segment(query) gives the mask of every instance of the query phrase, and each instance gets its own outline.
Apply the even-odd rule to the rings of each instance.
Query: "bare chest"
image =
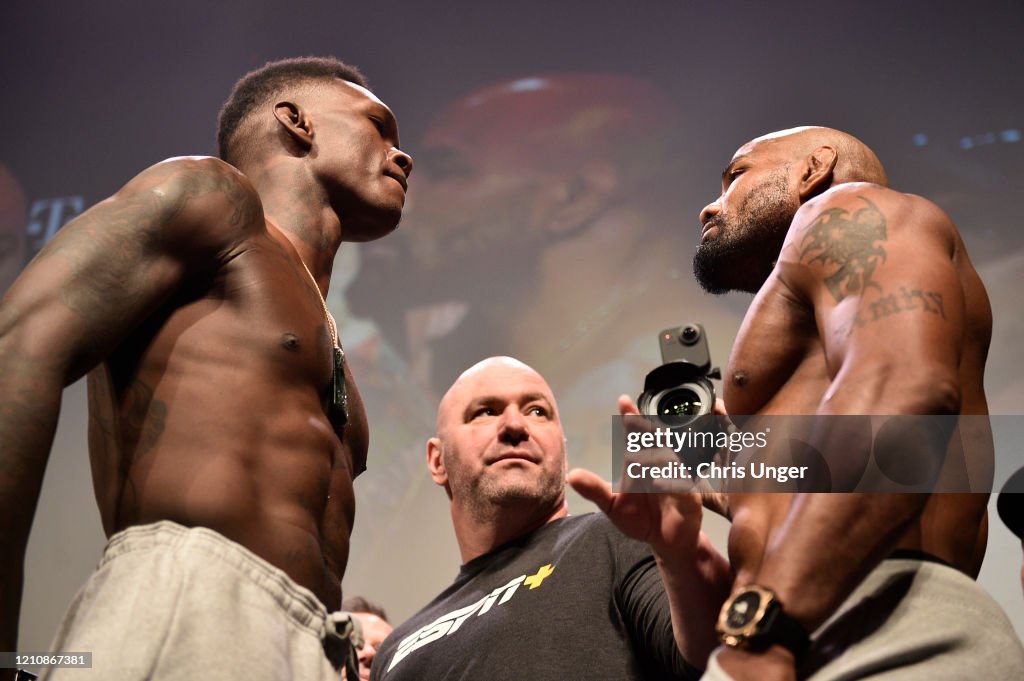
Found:
[[[724,397],[729,414],[746,415],[773,413],[802,414],[814,413],[830,382],[830,378],[814,317],[810,307],[795,299],[773,276],[756,296],[744,319],[723,377]]]
[[[207,404],[223,405],[243,421],[246,412],[292,413],[292,420],[302,420],[301,411],[359,448],[366,439],[366,423],[362,405],[342,353],[339,357],[324,305],[312,279],[293,258],[271,239],[258,239],[208,279],[189,282],[151,321],[151,331],[142,330],[132,342],[139,351],[138,360],[124,362],[120,373],[127,378],[149,382],[154,392],[186,393]],[[339,398],[346,413],[344,427],[334,412]]]

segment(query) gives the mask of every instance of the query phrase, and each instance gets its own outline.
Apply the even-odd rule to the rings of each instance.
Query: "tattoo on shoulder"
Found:
[[[854,318],[836,332],[841,335],[848,335],[856,328],[902,312],[919,311],[946,319],[942,292],[900,287],[895,291],[882,289],[881,285],[872,278],[877,267],[886,260],[887,254],[883,245],[887,239],[886,218],[879,208],[866,197],[857,196],[866,205],[852,212],[841,208],[831,208],[821,213],[809,226],[801,241],[800,260],[807,263],[820,262],[827,267],[838,267],[835,271],[825,278],[825,282],[836,303],[853,294],[862,295],[873,288],[878,296],[872,300],[861,299]]]
[[[193,200],[213,196],[222,197],[229,211],[222,219],[232,233],[239,233],[254,225],[262,224],[262,208],[258,198],[230,173],[221,171],[183,173],[179,189],[169,195],[151,191],[140,191],[117,200],[99,204],[76,219],[74,226],[63,229],[36,257],[39,261],[59,254],[67,259],[73,271],[61,288],[62,301],[70,308],[85,317],[94,316],[99,311],[110,309],[126,310],[141,305],[145,280],[154,250],[159,248],[165,237],[164,226],[179,216]],[[165,170],[163,179],[169,177],[170,170]]]
[[[167,207],[171,213],[176,214],[183,210],[188,202],[196,198],[212,195],[222,195],[233,212],[226,221],[233,227],[244,228],[256,222],[261,212],[261,205],[252,192],[247,191],[235,174],[223,171],[197,172],[188,174],[184,189],[174,202]]]
[[[875,204],[863,196],[858,196],[867,205],[853,212],[840,208],[832,208],[821,213],[807,229],[800,245],[800,260],[807,263],[820,262],[826,267],[839,266],[836,271],[825,278],[825,282],[837,303],[850,294],[862,293],[869,288],[880,288],[871,278],[877,266],[886,259],[886,252],[878,242],[884,242],[887,237],[885,217]]]
[[[140,291],[134,280],[140,273],[137,268],[144,262],[145,244],[134,231],[145,215],[155,213],[159,207],[159,201],[151,195],[141,195],[106,205],[102,211],[89,211],[77,219],[74,230],[64,229],[35,257],[40,261],[58,255],[66,259],[71,266],[72,274],[62,285],[60,291],[61,298],[68,307],[84,317],[95,315],[96,311],[110,308],[127,309],[137,304],[140,298]]]

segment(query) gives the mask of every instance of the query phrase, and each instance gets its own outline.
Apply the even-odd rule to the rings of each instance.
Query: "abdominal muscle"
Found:
[[[101,370],[90,375],[90,450],[97,498],[107,535],[131,526],[169,520],[187,526],[207,527],[240,544],[289,575],[298,584],[310,589],[330,610],[340,607],[340,583],[348,555],[348,540],[354,514],[350,453],[330,427],[314,390],[293,383],[246,385],[226,374],[221,381],[209,371],[182,373],[202,379],[164,380],[148,401],[141,423],[124,409],[113,414],[109,375]],[[107,429],[100,424],[106,415]]]

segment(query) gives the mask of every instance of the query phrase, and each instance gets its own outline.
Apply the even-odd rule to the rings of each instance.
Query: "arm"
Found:
[[[227,165],[215,160],[180,159],[159,164],[138,175],[116,194],[65,226],[28,266],[0,303],[0,454],[0,515],[6,528],[0,539],[0,553],[4,558],[0,574],[0,650],[15,651],[25,549],[57,421],[62,389],[103,360],[150,314],[170,296],[186,277],[196,272],[214,271],[228,256],[258,214],[259,202],[243,177]]]
[[[646,542],[651,546],[668,601],[676,644],[686,662],[702,670],[706,665],[708,656],[717,643],[714,628],[715,619],[731,585],[731,573],[727,562],[700,530],[702,515],[701,493],[613,493],[611,485],[590,471],[575,469],[569,473],[568,481],[580,495],[595,503],[626,536]],[[639,414],[637,408],[626,395],[619,398],[619,411],[623,416]]]
[[[818,414],[941,415],[960,412],[959,371],[964,324],[963,289],[953,261],[956,232],[944,214],[928,202],[873,186],[853,185],[835,189],[802,207],[794,220],[777,269],[780,281],[797,297],[812,305],[832,382],[818,407]],[[797,494],[787,513],[768,531],[766,549],[752,581],[775,590],[787,611],[811,631],[824,622],[859,582],[889,552],[929,501],[927,494]],[[721,660],[727,671],[739,675],[739,668],[728,666],[728,658],[758,657],[730,650]],[[821,451],[842,452],[842,445],[829,444],[827,433]],[[822,550],[822,539],[841,538]],[[933,441],[929,456],[944,449]]]

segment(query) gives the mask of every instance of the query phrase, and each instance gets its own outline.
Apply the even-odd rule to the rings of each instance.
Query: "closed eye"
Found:
[[[742,175],[745,169],[741,168],[732,170],[727,174],[726,181],[727,186],[731,184],[736,178]]]

